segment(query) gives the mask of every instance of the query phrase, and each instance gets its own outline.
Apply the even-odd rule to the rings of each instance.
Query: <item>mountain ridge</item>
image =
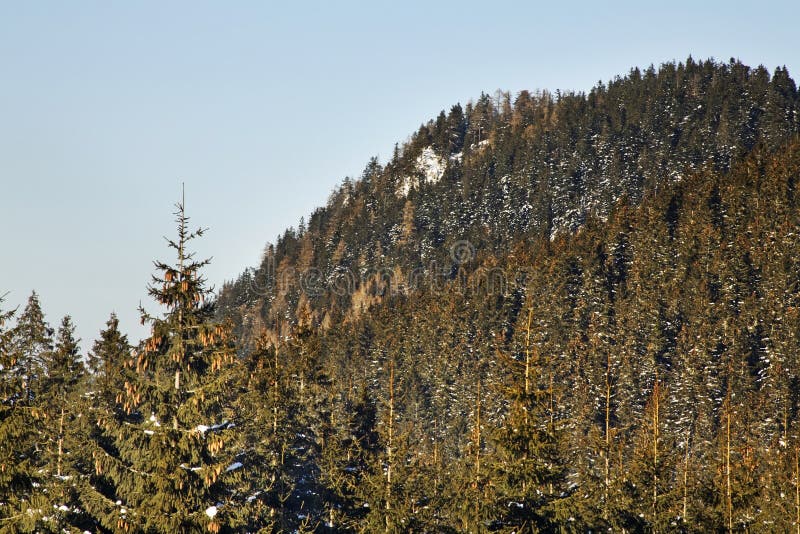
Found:
[[[800,148],[797,89],[786,71],[689,60],[621,78],[588,94],[483,97],[423,125],[385,166],[373,158],[358,181],[346,180],[312,216],[268,247],[260,269],[249,270],[215,297],[192,250],[203,229],[191,230],[183,201],[175,205],[176,238],[166,240],[172,261],[156,261],[148,292],[161,306],[160,314],[139,310],[152,335],[134,346],[113,314],[86,359],[80,353],[71,317],[65,316],[54,337],[34,292],[22,313],[0,312],[0,532],[197,532],[674,532],[793,531],[800,528]]]
[[[772,77],[763,67],[752,69],[732,59],[728,64],[688,59],[685,63],[666,63],[659,68],[635,69],[585,93],[520,92],[512,103],[510,94],[500,92],[494,100],[485,94],[462,110],[459,104],[420,127],[405,145],[397,147],[391,160],[383,167],[373,157],[357,182],[347,179],[331,195],[326,206],[315,210],[296,230],[289,229],[268,247],[261,265],[222,287],[219,304],[238,326],[239,335],[249,339],[261,328],[284,334],[302,313],[309,313],[316,324],[329,323],[315,305],[321,296],[286,291],[270,294],[269,286],[291,269],[300,274],[313,266],[330,285],[337,272],[349,272],[348,283],[363,286],[359,271],[390,266],[406,275],[433,262],[452,265],[448,252],[455,242],[468,240],[476,250],[502,251],[511,240],[574,231],[591,215],[606,217],[611,206],[622,196],[637,204],[643,194],[705,165],[724,171],[759,144],[773,149],[798,132],[800,104],[796,87],[785,68],[778,68]],[[340,297],[326,301],[345,310],[353,305]],[[246,303],[248,319],[235,309]]]

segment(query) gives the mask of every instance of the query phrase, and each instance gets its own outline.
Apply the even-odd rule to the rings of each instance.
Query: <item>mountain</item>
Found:
[[[326,204],[267,246],[262,263],[222,288],[217,313],[234,324],[242,357],[266,351],[318,385],[316,402],[306,401],[303,452],[303,491],[329,495],[317,513],[330,525],[427,531],[552,530],[694,531],[795,528],[800,380],[798,355],[798,180],[800,176],[798,92],[787,70],[689,60],[631,72],[583,93],[498,93],[452,109],[421,126],[384,166],[372,159],[358,180],[345,179]],[[295,493],[295,505],[310,501]]]
[[[622,76],[583,93],[498,93],[452,109],[421,126],[384,166],[373,158],[358,180],[345,179],[324,205],[265,248],[264,260],[212,295],[203,274],[208,261],[193,257],[192,245],[205,231],[190,229],[183,202],[176,204],[176,237],[166,242],[173,260],[157,262],[148,290],[162,312],[140,312],[152,335],[133,347],[113,314],[88,355],[81,355],[71,319],[65,316],[56,334],[46,321],[35,292],[22,312],[0,311],[0,532],[330,532],[788,532],[800,529],[800,121],[797,88],[786,70],[690,59]]]
[[[369,288],[380,276],[392,278],[396,286],[420,274],[437,273],[450,280],[457,269],[450,250],[465,243],[465,254],[485,257],[507,253],[520,243],[577,231],[590,218],[605,220],[620,200],[636,206],[646,194],[680,181],[700,168],[726,172],[758,146],[773,150],[795,135],[800,127],[798,92],[786,69],[778,68],[772,76],[762,67],[752,69],[732,59],[728,64],[688,59],[685,63],[669,63],[598,84],[588,93],[520,93],[514,98],[499,91],[494,98],[484,95],[463,109],[459,104],[420,127],[384,167],[371,159],[358,180],[345,179],[326,204],[266,248],[262,263],[222,289],[218,305],[239,325],[238,332],[246,341],[265,328],[278,337],[305,315],[314,324],[326,326],[346,319],[380,299]]]

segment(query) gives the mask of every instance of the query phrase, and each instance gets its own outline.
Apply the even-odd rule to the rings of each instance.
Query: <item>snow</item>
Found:
[[[199,471],[203,469],[204,468],[196,466],[192,467],[188,466],[184,463],[183,463],[178,467],[181,467],[183,469],[189,470],[193,472]]]
[[[396,191],[397,197],[402,197],[407,196],[411,189],[419,187],[421,183],[435,184],[441,180],[447,167],[447,160],[440,157],[436,154],[431,146],[424,148],[420,154],[415,160],[415,169],[424,176],[422,182],[417,176],[405,176],[401,177]]]
[[[479,143],[474,143],[470,145],[470,150],[471,150],[481,149],[485,147],[490,143],[489,139],[485,139],[478,142]]]
[[[231,428],[235,425],[232,424],[227,421],[223,421],[222,423],[216,424],[211,426],[209,430],[213,431]]]
[[[411,189],[416,186],[416,181],[413,177],[407,176],[401,177],[400,183],[397,189],[397,197],[403,197],[407,196]]]
[[[209,431],[226,430],[224,429],[232,428],[236,425],[226,420],[221,423],[215,424],[210,426],[202,424],[198,424],[194,429],[196,431],[202,434],[204,434]]]
[[[230,472],[238,469],[244,466],[243,465],[242,463],[237,461],[233,463],[226,468],[226,472]]]
[[[218,511],[216,506],[210,506],[205,510],[205,514],[209,517],[212,518],[216,516],[217,512]]]
[[[447,163],[437,156],[432,147],[425,147],[416,160],[416,167],[425,177],[427,183],[436,183],[440,181],[445,172]]]
[[[154,433],[154,431],[152,430],[144,430],[144,433],[148,435],[153,435]]]

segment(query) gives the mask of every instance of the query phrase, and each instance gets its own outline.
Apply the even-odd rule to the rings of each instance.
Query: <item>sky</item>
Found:
[[[152,314],[162,312],[146,296],[154,259],[172,260],[163,237],[175,235],[173,211],[185,184],[186,208],[193,225],[210,228],[195,247],[198,257],[213,257],[205,277],[217,287],[259,262],[266,243],[324,202],[345,176],[357,177],[373,155],[386,162],[394,147],[440,111],[497,90],[586,90],[632,69],[674,60],[737,57],[747,65],[787,66],[794,79],[800,77],[800,50],[796,30],[800,6],[796,1],[659,2],[647,7],[642,2],[422,1],[219,2],[215,1],[0,1],[0,295],[6,294],[2,309],[22,308],[33,289],[39,294],[48,321],[54,328],[67,313],[74,318],[84,351],[90,348],[112,311],[119,315],[122,329],[135,341],[147,334],[137,320],[140,301]]]

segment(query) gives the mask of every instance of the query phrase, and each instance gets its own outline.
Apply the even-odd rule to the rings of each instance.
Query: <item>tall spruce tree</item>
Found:
[[[235,400],[241,421],[239,427],[243,443],[242,464],[248,466],[247,473],[238,492],[239,503],[236,520],[238,528],[248,531],[271,530],[278,531],[291,529],[290,515],[284,509],[284,505],[294,491],[294,483],[285,465],[293,460],[296,423],[294,417],[300,409],[291,395],[290,382],[292,375],[283,355],[265,336],[256,341],[255,350],[244,358],[243,364],[238,369],[238,384],[242,391]]]
[[[210,292],[201,273],[209,260],[197,261],[187,249],[189,242],[203,234],[204,230],[189,231],[183,202],[177,204],[176,218],[178,238],[167,242],[176,255],[176,264],[155,261],[156,271],[149,288],[150,295],[167,310],[161,317],[151,316],[142,310],[142,321],[151,326],[151,334],[134,353],[128,364],[136,373],[125,385],[123,407],[128,415],[123,424],[117,426],[112,446],[95,454],[96,473],[105,477],[104,499],[95,499],[106,504],[104,512],[96,515],[103,528],[114,531],[177,532],[220,531],[229,524],[231,515],[226,508],[232,497],[232,488],[241,476],[235,457],[236,432],[234,415],[230,408],[230,387],[226,371],[235,358],[228,329],[213,320],[213,308],[205,302]],[[110,505],[116,506],[115,514],[108,511]]]
[[[88,520],[79,505],[78,494],[81,472],[88,460],[82,453],[84,414],[87,404],[82,392],[85,370],[80,353],[79,340],[75,338],[75,327],[70,316],[64,316],[57,332],[54,350],[45,353],[44,363],[47,369],[36,403],[38,415],[37,429],[41,436],[41,451],[39,455],[39,470],[46,476],[38,490],[43,493],[51,505],[46,524],[48,530],[58,533],[71,528],[82,531]]]
[[[35,530],[37,520],[46,510],[46,502],[40,494],[33,495],[32,491],[39,478],[36,472],[33,455],[32,408],[31,398],[28,394],[27,375],[15,343],[16,329],[7,327],[15,311],[0,311],[0,504],[0,532],[27,532]]]
[[[548,374],[532,336],[533,322],[533,309],[529,308],[524,329],[524,351],[520,359],[504,358],[506,364],[512,367],[513,383],[506,391],[509,404],[509,411],[502,426],[495,431],[492,464],[493,478],[498,496],[497,521],[520,532],[532,532],[556,529],[556,525],[568,519],[568,510],[564,501],[566,473],[561,448],[559,422],[556,411],[554,385]]]
[[[46,373],[46,364],[47,354],[53,349],[53,331],[45,320],[37,292],[32,292],[24,309],[18,320],[13,341],[14,349],[18,355],[20,368],[25,378],[26,395],[31,399],[35,397],[41,385],[42,380]]]
[[[116,503],[117,499],[114,481],[101,469],[95,469],[96,465],[103,465],[102,458],[107,456],[109,460],[120,457],[116,442],[123,426],[136,421],[125,409],[125,384],[134,382],[136,378],[135,370],[129,364],[132,349],[127,338],[119,329],[119,322],[115,314],[111,314],[105,329],[101,331],[88,356],[88,366],[92,373],[89,379],[87,396],[91,403],[87,413],[89,428],[85,435],[83,449],[90,462],[88,476],[80,481],[80,500],[83,508],[87,510],[92,522],[98,528],[112,529],[108,525],[116,526],[120,517],[120,508]]]
[[[50,505],[41,488],[45,478],[40,466],[42,452],[45,447],[41,425],[44,414],[41,410],[40,397],[47,371],[46,361],[52,348],[52,331],[45,320],[37,294],[33,291],[14,329],[3,332],[2,369],[2,424],[0,428],[0,480],[2,484],[1,499],[5,504],[0,510],[0,530],[11,532],[28,532],[36,530],[48,530],[45,520],[49,517]],[[11,318],[11,314],[7,313],[3,316],[4,322]]]

